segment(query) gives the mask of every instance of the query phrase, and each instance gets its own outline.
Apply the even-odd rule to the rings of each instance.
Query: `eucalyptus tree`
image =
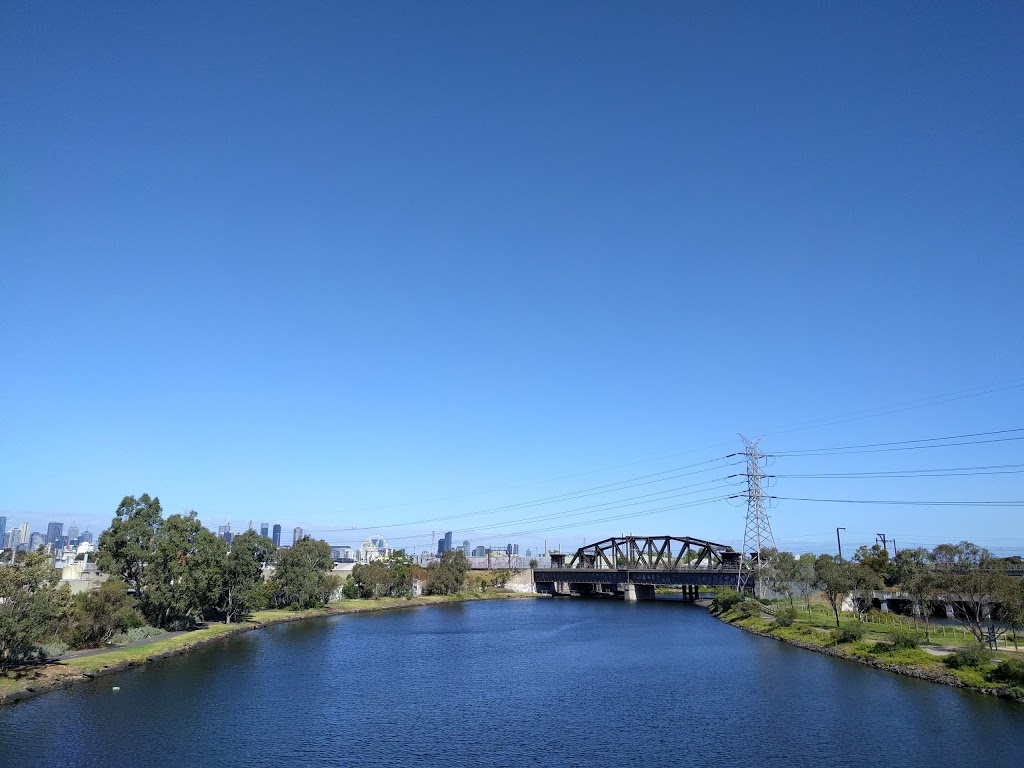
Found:
[[[912,601],[923,620],[926,642],[930,642],[930,615],[939,599],[939,579],[930,554],[926,549],[920,547],[915,549],[905,549],[899,552],[892,562],[891,575],[899,589]]]
[[[818,556],[814,563],[815,583],[825,597],[835,614],[836,626],[840,627],[839,616],[842,604],[854,587],[854,576],[850,564],[831,555],[823,554]]]
[[[157,533],[151,561],[146,570],[146,586],[144,610],[151,623],[162,628],[188,627],[199,623],[217,605],[223,586],[227,544],[201,524],[195,511],[184,515],[173,515],[166,520]]]
[[[247,616],[257,604],[263,580],[264,567],[275,559],[276,548],[271,540],[253,530],[249,530],[234,537],[226,557],[223,570],[222,590],[219,603],[219,609],[227,623]]]
[[[128,496],[123,498],[116,511],[110,527],[101,534],[98,541],[97,564],[102,571],[121,578],[140,600],[144,600],[145,570],[154,550],[156,536],[163,523],[162,508],[158,497],[151,497],[144,493],[140,497]]]
[[[39,655],[39,645],[53,637],[70,608],[71,596],[67,586],[59,586],[59,575],[53,567],[50,556],[40,552],[29,552],[19,564],[0,567],[0,669]]]
[[[334,590],[338,585],[338,579],[330,574],[333,564],[330,547],[326,542],[306,536],[290,548],[281,552],[273,579],[277,602],[281,605],[304,609],[322,606],[330,600]]]

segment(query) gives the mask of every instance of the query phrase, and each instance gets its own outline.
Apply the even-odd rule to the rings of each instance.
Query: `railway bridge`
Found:
[[[701,586],[753,587],[754,577],[743,565],[741,553],[726,545],[689,537],[661,536],[645,537],[630,536],[610,538],[581,547],[573,554],[551,554],[551,567],[533,570],[536,591],[552,594],[587,596],[620,596],[628,601],[654,599],[656,586],[681,586],[685,598],[697,599]]]

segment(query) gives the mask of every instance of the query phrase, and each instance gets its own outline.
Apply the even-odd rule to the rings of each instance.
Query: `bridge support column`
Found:
[[[946,603],[944,606],[946,617],[948,619],[954,619],[955,617],[954,606],[950,603]]]
[[[880,600],[880,611],[883,613],[889,613],[890,611],[888,600],[884,598]]]
[[[624,591],[624,599],[629,602],[642,601],[649,601],[655,599],[655,588],[651,585],[626,584]]]

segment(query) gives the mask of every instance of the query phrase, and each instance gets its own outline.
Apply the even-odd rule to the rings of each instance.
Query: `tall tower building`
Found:
[[[293,531],[293,546],[299,542],[303,537],[303,529],[300,527],[295,527]]]
[[[69,543],[74,541],[78,539],[79,535],[79,528],[75,525],[71,525],[68,529],[68,535]]]
[[[464,540],[462,547],[464,554],[467,558],[471,556],[471,544],[469,540]]]
[[[450,551],[453,547],[453,533],[454,532],[450,531],[445,533],[445,551]]]
[[[47,531],[45,539],[45,543],[50,544],[56,544],[60,543],[63,536],[63,523],[57,522],[50,522],[48,525]]]
[[[262,523],[260,529],[260,535],[266,538],[269,538],[269,527],[267,523]]]
[[[7,516],[0,516],[0,539],[2,539],[7,530]]]
[[[30,543],[31,529],[29,522],[23,522],[19,529],[19,544],[23,549],[27,549]]]

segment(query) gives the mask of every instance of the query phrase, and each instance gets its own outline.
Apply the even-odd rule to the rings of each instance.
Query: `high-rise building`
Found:
[[[514,555],[518,555],[519,553],[519,547],[518,543],[513,545],[513,550],[512,554]]]
[[[472,553],[474,557],[487,557],[487,550],[486,546],[480,545],[473,549]]]
[[[437,552],[437,556],[440,557],[444,554],[445,548],[445,541],[444,536],[438,540]]]
[[[27,522],[20,524],[19,531],[19,547],[22,549],[26,549],[29,547],[31,534],[30,524]]]
[[[84,542],[89,543],[93,543],[93,533],[87,530],[80,533],[79,539],[79,544]]]
[[[232,543],[233,539],[233,535],[230,531],[225,532],[224,537],[224,539],[229,546]]]
[[[37,550],[46,543],[46,535],[40,532],[31,532],[29,540],[28,550],[33,552]]]
[[[218,538],[221,538],[227,540],[229,535],[231,531],[231,527],[230,523],[227,523],[218,527]]]
[[[469,540],[464,540],[462,547],[464,554],[467,558],[471,556],[471,545]]]
[[[75,525],[69,526],[67,535],[70,543],[74,543],[78,539],[79,535],[79,528]]]
[[[273,525],[272,541],[275,547],[280,547],[281,543],[281,535],[282,529],[280,524]]]
[[[453,547],[453,533],[450,531],[445,533],[445,551],[450,551]]]
[[[7,530],[7,516],[0,516],[0,539],[4,536]]]
[[[63,535],[63,523],[57,522],[50,522],[48,525],[47,532],[45,538],[47,544],[58,544],[63,542],[61,542]]]
[[[269,527],[267,523],[262,523],[260,529],[260,535],[266,538],[269,538]]]
[[[303,529],[300,527],[295,527],[293,531],[293,546],[303,539]]]

